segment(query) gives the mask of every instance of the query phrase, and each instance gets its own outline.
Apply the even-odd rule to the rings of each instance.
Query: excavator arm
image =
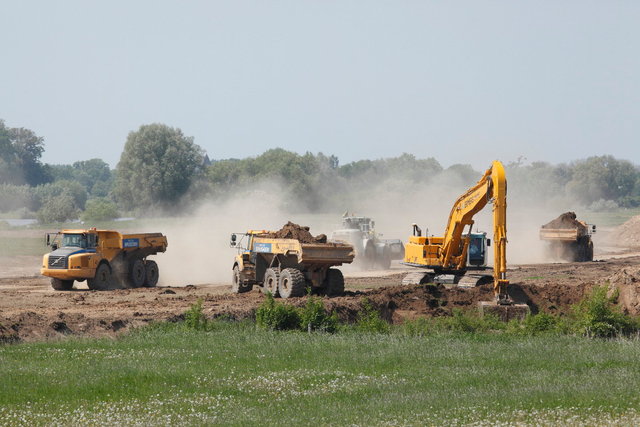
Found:
[[[498,161],[494,161],[491,166],[477,183],[464,194],[457,199],[451,211],[445,233],[442,248],[439,257],[442,266],[446,269],[462,270],[466,267],[467,250],[469,245],[468,238],[463,237],[464,227],[469,226],[470,231],[474,222],[472,217],[489,203],[493,204],[494,259],[494,291],[499,303],[509,303],[509,298],[506,289],[509,283],[506,277],[506,245],[507,241],[506,232],[506,177],[503,165]]]

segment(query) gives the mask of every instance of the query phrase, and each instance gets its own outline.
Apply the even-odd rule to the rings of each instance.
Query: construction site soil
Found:
[[[25,264],[23,269],[3,269],[0,281],[0,341],[8,342],[56,339],[71,335],[100,337],[111,336],[156,321],[180,321],[187,309],[201,298],[206,316],[212,318],[223,316],[234,319],[252,318],[265,297],[256,289],[246,294],[230,294],[230,284],[203,284],[174,287],[143,288],[106,291],[89,291],[84,284],[75,284],[80,288],[69,291],[53,291],[47,278],[39,276]],[[593,286],[608,283],[620,289],[620,305],[624,311],[636,315],[640,314],[640,256],[625,256],[592,262],[515,265],[509,269],[510,291],[515,301],[528,303],[533,313],[540,311],[565,315]],[[324,299],[327,310],[334,310],[344,322],[355,320],[365,298],[382,312],[385,318],[396,324],[419,317],[449,315],[454,308],[474,309],[480,301],[490,301],[493,297],[491,284],[468,289],[428,285],[400,286],[402,278],[410,270],[395,264],[391,270],[346,274],[346,295]],[[288,299],[289,303],[299,306],[305,304],[307,297]],[[14,257],[11,262],[30,263],[36,259]]]
[[[327,243],[327,237],[324,233],[314,237],[310,232],[310,227],[306,226],[301,226],[290,221],[289,221],[279,230],[275,232],[265,233],[264,236],[269,238],[292,239],[298,240],[301,243]]]
[[[547,229],[583,229],[586,227],[576,219],[577,217],[574,212],[567,212],[560,215],[560,216],[546,224],[543,225],[542,228]]]

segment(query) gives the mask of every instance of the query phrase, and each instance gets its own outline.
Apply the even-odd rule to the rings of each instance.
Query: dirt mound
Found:
[[[640,314],[640,267],[625,267],[615,273],[608,279],[610,286],[617,288],[619,292],[618,302],[625,312],[636,316]]]
[[[265,234],[266,237],[288,239],[294,239],[299,241],[302,243],[327,243],[327,236],[323,234],[314,237],[309,231],[309,226],[301,226],[290,221],[288,221],[281,229],[275,232]]]
[[[612,231],[607,240],[611,244],[617,246],[622,246],[635,248],[640,247],[640,215],[638,215],[633,217]]]
[[[578,221],[575,212],[567,212],[562,214],[557,218],[542,226],[543,229],[584,229],[585,227],[582,223]]]

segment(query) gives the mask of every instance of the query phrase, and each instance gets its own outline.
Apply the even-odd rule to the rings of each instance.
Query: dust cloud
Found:
[[[417,223],[427,235],[443,236],[450,211],[456,199],[481,178],[481,171],[471,182],[453,171],[445,170],[426,183],[395,179],[388,179],[371,187],[368,191],[354,190],[343,196],[349,205],[325,207],[315,212],[307,211],[280,192],[286,187],[268,180],[250,188],[236,189],[233,196],[223,201],[205,201],[169,221],[161,230],[156,226],[151,231],[161,231],[168,236],[169,244],[168,251],[157,258],[161,272],[160,284],[174,286],[209,283],[230,285],[232,261],[239,250],[229,247],[230,233],[243,233],[250,229],[278,230],[288,221],[308,226],[313,236],[323,233],[330,237],[332,231],[341,228],[342,214],[346,211],[359,215],[372,217],[376,223],[376,230],[383,238],[400,239],[406,243],[412,232],[412,224]],[[507,258],[508,265],[538,263],[552,261],[545,257],[545,242],[540,241],[538,235],[540,226],[575,206],[560,197],[544,201],[528,196],[516,183],[509,183],[507,219],[508,235]],[[486,231],[489,238],[493,239],[492,205],[487,205],[475,218],[474,231]],[[490,247],[489,265],[493,265],[493,251]],[[343,266],[346,272],[353,270],[354,266]],[[318,191],[332,192],[333,188],[322,188]]]

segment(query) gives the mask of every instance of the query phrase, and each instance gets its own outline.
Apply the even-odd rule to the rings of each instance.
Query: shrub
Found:
[[[559,319],[556,317],[546,313],[539,313],[535,315],[531,315],[527,316],[523,322],[524,332],[528,335],[536,335],[541,333],[557,331],[559,326]]]
[[[210,325],[203,312],[203,301],[200,297],[197,302],[190,307],[185,313],[185,319],[184,324],[186,328],[194,330],[207,330]]]
[[[116,205],[108,199],[102,198],[96,198],[87,201],[84,212],[82,215],[82,219],[87,222],[92,222],[110,220],[118,217],[118,211]]]
[[[611,296],[608,296],[608,286],[597,286],[592,289],[591,293],[584,298],[580,303],[573,307],[574,315],[576,319],[576,327],[578,332],[591,337],[613,337],[619,335],[626,335],[638,331],[639,327],[637,321],[619,311],[614,305],[618,297],[617,289]]]
[[[435,319],[433,327],[438,330],[442,330],[466,333],[485,332],[506,329],[507,325],[496,316],[489,314],[481,315],[474,311],[464,311],[458,308],[452,309],[452,315],[447,317],[442,317]]]
[[[388,333],[390,330],[390,325],[383,319],[382,319],[379,311],[373,307],[369,300],[365,298],[362,301],[362,309],[358,314],[356,325],[356,329],[363,332],[384,333]]]
[[[256,311],[256,321],[257,325],[266,329],[279,330],[285,330],[298,329],[300,325],[301,321],[300,315],[297,308],[291,305],[276,302],[271,294],[267,294],[267,298]]]
[[[406,320],[403,324],[403,330],[404,334],[409,336],[414,337],[424,336],[429,334],[433,331],[434,327],[434,322],[426,318],[418,318],[413,320]]]
[[[305,306],[300,311],[300,329],[310,331],[315,330],[332,333],[338,329],[338,324],[339,322],[336,313],[328,314],[325,310],[323,302],[320,298],[313,297],[309,297]]]

